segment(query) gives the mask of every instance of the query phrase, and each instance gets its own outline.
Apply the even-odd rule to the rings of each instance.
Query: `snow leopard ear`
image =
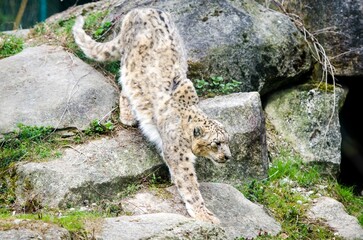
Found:
[[[193,133],[194,137],[198,137],[202,135],[202,128],[200,127],[195,127],[193,131]]]

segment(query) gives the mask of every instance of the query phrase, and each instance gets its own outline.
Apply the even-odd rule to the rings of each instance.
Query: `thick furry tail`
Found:
[[[121,49],[120,40],[120,36],[118,36],[112,40],[108,42],[103,43],[97,42],[94,40],[83,30],[84,20],[82,16],[77,17],[77,18],[72,30],[73,30],[73,35],[75,40],[77,44],[82,50],[86,55],[88,57],[97,61],[111,61],[120,60],[121,56],[120,53]]]

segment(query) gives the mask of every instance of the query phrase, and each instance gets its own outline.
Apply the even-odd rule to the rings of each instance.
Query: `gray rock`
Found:
[[[347,214],[343,205],[343,204],[334,199],[327,197],[321,197],[315,200],[317,201],[310,208],[307,214],[312,219],[316,221],[321,219],[332,229],[340,236],[344,238],[344,239],[355,240],[363,239],[363,229],[358,222],[357,218]]]
[[[202,159],[197,160],[196,168],[198,173],[198,178],[203,181],[216,181],[230,183],[238,183],[247,179],[261,179],[267,177],[267,171],[269,162],[268,160],[266,140],[265,121],[261,104],[260,95],[257,92],[239,93],[207,99],[200,102],[199,107],[212,118],[217,120],[223,123],[230,137],[230,147],[232,155],[232,159],[224,165],[215,165],[210,161]]]
[[[132,130],[121,129],[114,137],[97,140],[66,150],[61,157],[48,162],[20,164],[17,168],[18,179],[16,183],[17,204],[21,206],[27,202],[36,200],[41,206],[56,207],[62,207],[80,205],[84,200],[97,201],[103,198],[115,198],[130,182],[135,181],[164,165],[159,155],[154,148],[150,147],[137,129]],[[263,116],[258,92],[252,93],[242,93],[219,97],[202,101],[201,106],[209,115],[224,122],[231,137],[232,160],[223,167],[215,167],[210,160],[202,159],[197,160],[197,175],[202,180],[208,180],[238,183],[250,178],[259,179],[266,177],[268,164]]]
[[[22,123],[26,125],[49,126],[56,128],[62,128],[73,127],[81,129],[87,128],[92,120],[97,119],[101,119],[110,113],[110,112],[116,104],[118,92],[106,78],[93,68],[82,61],[73,55],[64,51],[61,47],[39,46],[40,47],[27,48],[20,53],[16,55],[0,60],[0,133],[9,132],[15,130],[18,123]]]
[[[157,214],[153,214],[133,216],[125,216],[114,218],[109,218],[105,219],[100,233],[96,235],[96,239],[109,240],[137,240],[141,239],[164,240],[184,240],[191,239],[200,240],[204,239],[219,240],[228,239],[225,235],[224,230],[217,226],[211,224],[193,220],[180,215],[167,213],[159,213]]]
[[[263,7],[252,0],[243,1],[217,0],[200,2],[199,0],[167,0],[152,2],[146,0],[122,1],[111,13],[111,18],[119,16],[133,8],[146,6],[159,8],[170,12],[175,21],[187,48],[189,64],[189,78],[207,78],[211,76],[221,76],[228,80],[234,79],[242,82],[240,92],[257,91],[264,94],[284,84],[296,81],[301,74],[308,71],[311,65],[311,59],[308,48],[302,35],[291,22],[287,16]]]
[[[221,220],[221,226],[224,230],[229,240],[242,237],[249,239],[254,238],[261,234],[268,234],[275,237],[281,230],[280,224],[267,214],[262,207],[249,201],[238,190],[227,184],[213,183],[200,183],[200,189],[207,207]],[[140,192],[133,197],[124,200],[122,203],[126,211],[135,214],[144,214],[168,212],[188,216],[183,203],[174,186],[168,188],[164,191],[158,190],[157,192],[147,191]]]
[[[70,233],[66,229],[50,224],[40,221],[19,220],[15,220],[14,223],[10,222],[5,223],[8,229],[6,230],[0,230],[0,239],[7,240],[27,240],[33,239],[56,240],[70,240],[71,238]],[[1,220],[0,219],[0,223],[3,223]]]
[[[339,87],[335,87],[335,94],[329,85],[329,91],[317,88],[313,85],[305,84],[297,87],[288,89],[274,93],[267,101],[265,108],[266,118],[273,125],[273,130],[268,130],[268,134],[277,134],[281,137],[273,144],[278,145],[283,149],[287,145],[299,154],[304,161],[325,163],[328,168],[335,173],[338,171],[341,159],[341,138],[339,118],[339,111],[343,104],[346,96],[346,91]]]
[[[17,167],[17,174],[18,178],[16,184],[17,204],[21,206],[25,205],[28,201],[35,201],[42,206],[46,206],[51,208],[68,207],[76,205],[80,205],[86,200],[93,202],[103,199],[116,197],[130,182],[135,181],[145,175],[160,168],[163,164],[157,152],[152,147],[148,146],[145,140],[137,130],[120,130],[114,138],[104,138],[87,143],[67,150],[63,153],[62,157],[48,162],[22,164]]]
[[[348,1],[342,0],[323,0],[319,1],[303,0],[299,1],[285,1],[284,4],[289,11],[299,15],[303,21],[305,26],[319,41],[325,49],[326,54],[328,55],[334,66],[336,75],[347,76],[363,76],[363,39],[362,35],[363,29],[363,0],[352,0]],[[264,0],[259,0],[259,2],[267,2]]]
[[[184,40],[188,52],[189,68],[189,75],[190,79],[201,78],[207,79],[211,76],[221,76],[227,80],[235,79],[241,82],[240,92],[258,91],[262,95],[275,89],[282,85],[298,80],[301,75],[310,69],[312,59],[304,38],[287,16],[272,10],[263,7],[252,0],[239,1],[221,0],[204,1],[194,0],[163,0],[159,1],[139,0],[132,1],[118,0],[87,4],[73,8],[66,12],[53,17],[49,21],[63,20],[90,11],[97,11],[107,9],[112,9],[107,21],[115,20],[119,21],[130,10],[136,7],[154,7],[170,12]]]
[[[17,37],[25,39],[29,37],[28,36],[30,31],[30,29],[20,29],[16,30],[8,31],[3,31],[2,33],[10,35],[13,35]]]

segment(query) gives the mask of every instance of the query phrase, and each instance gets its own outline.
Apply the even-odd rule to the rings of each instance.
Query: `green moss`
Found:
[[[24,40],[21,38],[14,36],[15,35],[0,34],[0,59],[14,55],[22,51],[24,47]]]
[[[334,91],[335,86],[333,84],[321,82],[319,81],[314,81],[312,80],[304,84],[302,84],[297,86],[297,89],[303,91],[308,91],[314,89],[318,90],[322,92],[333,93]]]
[[[206,67],[207,66],[203,66],[205,65],[199,62],[196,62],[188,61],[188,71],[187,75],[189,79],[202,79],[210,77],[208,76],[205,75]]]

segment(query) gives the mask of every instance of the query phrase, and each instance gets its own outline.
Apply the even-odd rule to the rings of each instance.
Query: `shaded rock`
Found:
[[[358,222],[357,218],[347,214],[343,205],[343,204],[334,199],[327,197],[321,197],[315,200],[317,201],[311,207],[308,212],[308,216],[312,219],[317,221],[318,220],[322,220],[340,236],[346,239],[350,239],[354,240],[363,239],[363,229]]]
[[[39,221],[21,220],[17,219],[12,222],[8,219],[5,223],[5,220],[0,220],[0,225],[6,225],[8,229],[4,230],[0,230],[0,239],[13,240],[43,239],[46,240],[71,240],[71,235],[66,229],[58,227],[58,226]]]
[[[211,161],[197,160],[196,168],[198,173],[198,179],[206,181],[216,181],[233,183],[238,183],[246,179],[261,179],[267,177],[267,173],[269,161],[268,160],[266,140],[265,121],[261,104],[260,95],[256,92],[240,93],[223,96],[218,97],[201,101],[199,105],[204,112],[210,117],[219,121],[224,125],[230,137],[230,147],[233,159],[229,161],[225,164],[216,166]]]
[[[98,3],[91,3],[76,7],[50,18],[48,21],[53,22],[57,19],[66,19],[85,12],[103,10],[106,6],[112,10],[107,21],[120,21],[127,12],[136,7],[150,7],[162,9],[170,13],[175,21],[185,43],[188,54],[189,66],[189,78],[207,79],[211,76],[221,76],[228,81],[233,79],[241,82],[240,92],[259,91],[262,95],[282,85],[298,80],[301,75],[310,69],[312,57],[302,35],[288,17],[280,13],[263,7],[252,0],[242,1],[216,0],[203,2],[196,0],[169,0],[155,1],[141,0],[131,1],[119,0],[117,1],[102,1]]]
[[[221,227],[224,229],[228,239],[233,239],[241,237],[249,239],[257,237],[260,234],[268,234],[275,237],[281,230],[280,224],[267,214],[262,207],[251,202],[242,195],[238,190],[227,184],[215,183],[200,183],[200,189],[207,207],[221,220]],[[158,213],[165,212],[174,213],[188,216],[183,203],[174,186],[161,191],[153,192],[147,191],[141,192],[130,198],[126,199],[123,203],[125,210],[131,213],[136,214]]]
[[[145,0],[137,1],[122,1],[110,15],[119,16],[137,6],[149,6],[159,8],[170,12],[174,19],[184,41],[188,52],[189,66],[189,74],[191,78],[207,78],[212,75],[221,76],[228,80],[234,79],[242,82],[240,92],[258,91],[263,94],[291,81],[297,80],[299,75],[309,70],[311,60],[308,48],[301,34],[286,16],[274,11],[265,8],[251,0],[245,1],[206,1],[202,3],[196,0],[161,1],[153,2]]]
[[[320,89],[313,85],[305,84],[297,87],[288,89],[274,93],[268,99],[265,107],[266,117],[273,129],[268,129],[268,135],[278,134],[279,136],[273,144],[277,145],[277,148],[284,149],[287,145],[301,155],[304,161],[324,163],[335,173],[339,170],[339,166],[341,161],[341,138],[339,118],[339,112],[344,102],[346,95],[346,91],[339,87],[335,87],[335,92],[333,92],[333,87],[329,86],[328,92],[324,88]]]
[[[156,150],[150,146],[137,129],[132,130],[121,129],[114,137],[103,138],[66,150],[61,157],[48,162],[19,164],[17,168],[18,179],[16,183],[17,204],[22,206],[29,202],[35,202],[41,206],[56,207],[62,207],[80,205],[84,200],[97,201],[103,198],[115,198],[129,183],[140,179],[151,172],[165,166]],[[251,178],[258,179],[266,177],[268,164],[263,117],[259,94],[255,93],[242,93],[219,97],[202,101],[201,106],[206,113],[224,123],[231,137],[231,143],[232,159],[222,167],[215,167],[208,159],[197,159],[197,173],[199,180],[208,180],[239,183]],[[219,106],[223,102],[223,107]]]
[[[167,213],[160,213],[154,214],[132,216],[125,216],[114,218],[106,218],[102,227],[101,233],[96,234],[97,239],[110,240],[132,240],[141,239],[164,240],[168,239],[173,240],[202,239],[221,240],[228,239],[225,235],[224,230],[218,226],[203,222],[193,220],[180,215]]]
[[[324,0],[320,1],[306,0],[300,1],[286,1],[284,4],[289,11],[301,16],[306,28],[313,33],[325,49],[326,54],[328,55],[335,68],[335,74],[343,76],[363,76],[363,16],[363,0],[352,0],[348,1],[342,0]],[[263,0],[259,0],[259,2],[266,2]]]
[[[142,138],[141,134],[135,130],[121,130],[112,138],[104,138],[87,143],[67,150],[63,153],[62,157],[48,162],[36,163],[25,163],[17,167],[17,174],[18,178],[16,184],[17,204],[22,206],[29,202],[35,202],[40,205],[52,208],[64,207],[76,205],[80,205],[86,200],[93,202],[103,199],[116,197],[130,182],[135,181],[145,175],[160,168],[163,164],[158,154],[152,147],[148,146],[146,140]]]
[[[97,119],[101,119],[109,114],[116,104],[118,91],[106,78],[96,70],[73,55],[65,51],[59,47],[43,46],[27,48],[20,53],[16,55],[0,60],[0,133],[9,132],[15,130],[18,122],[26,125],[49,126],[56,128],[62,128],[73,127],[81,129],[87,128],[92,120]]]

